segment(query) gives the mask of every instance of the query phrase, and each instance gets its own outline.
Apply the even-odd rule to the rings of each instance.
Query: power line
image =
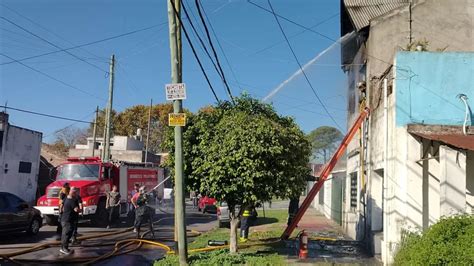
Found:
[[[77,87],[67,83],[52,76],[48,74],[30,66],[25,64],[22,62],[0,52],[0,56],[1,55],[8,58],[13,61],[18,63],[31,70],[51,79],[68,87],[81,92],[88,95],[101,100],[105,100],[105,99],[90,93]]]
[[[194,33],[199,41],[203,49],[208,57],[211,61],[216,71],[225,85],[225,79],[223,75],[217,66],[215,62],[209,52],[204,42],[198,33],[191,19],[183,2],[182,5],[183,10],[186,16],[187,17],[192,28]]]
[[[218,98],[216,93],[207,75],[199,58],[187,32],[185,28],[181,18],[180,15],[176,9],[174,2],[174,0],[169,0],[172,4],[175,16],[177,17],[184,32],[186,37],[187,41],[191,48],[194,56],[197,61],[204,76],[209,86],[209,87],[213,94],[217,102],[220,102],[219,98]]]
[[[13,63],[17,62],[21,62],[27,60],[40,57],[67,51],[84,47],[111,40],[130,35],[140,32],[148,30],[165,24],[168,22],[165,22],[151,26],[128,32],[117,35],[102,39],[82,44],[74,46],[67,48],[57,50],[33,56],[31,56],[7,62],[1,63],[0,65],[4,65]]]
[[[77,119],[69,118],[61,116],[53,115],[42,113],[37,112],[28,110],[11,107],[3,105],[0,107],[1,108],[8,109],[21,112],[37,115],[46,117],[58,119],[63,120],[72,121],[78,123],[94,124],[94,122],[86,121]]]
[[[295,53],[288,38],[285,33],[276,14],[270,1],[271,0],[267,0],[267,1],[269,5],[282,34],[284,37],[287,43],[290,50],[306,80],[309,86],[313,92],[319,102],[325,111],[337,127],[342,131],[343,131],[342,127],[339,125],[335,119],[328,110],[327,108],[314,88],[311,83],[303,68],[303,67]]]
[[[208,39],[208,41],[212,50],[218,67],[221,72],[224,83],[225,83],[226,89],[232,102],[235,104],[234,97],[233,99],[232,93],[228,84],[226,80],[224,72],[222,68],[216,51],[213,44],[207,25],[201,11],[201,6],[199,0],[195,0],[195,3],[197,8],[198,14],[201,20],[204,27],[205,32]]]
[[[223,48],[219,40],[215,31],[209,18],[206,13],[206,12],[204,8],[202,8],[202,10],[208,22],[212,32],[215,38],[222,53],[232,74],[240,89],[243,90],[238,81],[235,73],[229,61],[228,57],[227,57]]]
[[[17,15],[27,20],[33,24],[55,36],[58,38],[63,40],[64,41],[65,41],[71,45],[76,45],[63,37],[58,34],[57,34],[38,23],[31,19],[23,15],[17,11],[9,7],[4,4],[0,3],[0,5],[4,7]],[[82,50],[96,58],[104,59],[103,57],[98,56],[85,49],[80,49]],[[108,59],[109,58],[105,58],[106,59]]]
[[[63,49],[63,48],[34,33],[20,25],[2,16],[0,18],[19,28],[28,33],[49,44],[54,47],[59,49]],[[101,71],[101,72],[108,73],[108,72],[104,70],[100,67],[85,60],[68,51],[63,51],[66,53],[83,62]]]

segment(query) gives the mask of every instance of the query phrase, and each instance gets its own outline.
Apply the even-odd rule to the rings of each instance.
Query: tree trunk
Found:
[[[231,208],[229,208],[230,216],[230,253],[232,254],[236,254],[238,250],[237,242],[238,236],[238,225],[239,219],[238,214],[235,213],[235,208],[233,207]]]

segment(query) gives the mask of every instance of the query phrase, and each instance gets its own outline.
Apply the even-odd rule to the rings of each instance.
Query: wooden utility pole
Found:
[[[178,247],[178,252],[180,265],[187,265],[187,244],[186,235],[185,212],[184,189],[183,160],[182,138],[183,128],[180,126],[175,126],[175,155],[175,210],[175,232],[177,233]],[[180,15],[180,0],[169,0],[168,5],[169,30],[170,42],[171,64],[171,73],[172,83],[182,83],[182,56],[181,33],[181,27],[178,16]],[[174,113],[182,113],[182,100],[173,100]]]
[[[99,108],[97,105],[95,113],[95,117],[93,129],[93,138],[92,153],[92,157],[96,156],[95,155],[95,147],[97,134],[97,130],[98,116]]]
[[[112,54],[110,63],[109,80],[109,97],[107,105],[106,116],[106,128],[104,152],[104,156],[103,161],[108,162],[110,159],[110,146],[111,124],[111,118],[113,102],[113,98],[114,78],[114,74],[115,56],[113,55]]]
[[[145,150],[145,163],[149,162],[148,161],[148,156],[149,144],[150,134],[151,120],[151,116],[153,105],[153,101],[151,98],[150,105],[148,119],[147,135],[146,139]]]

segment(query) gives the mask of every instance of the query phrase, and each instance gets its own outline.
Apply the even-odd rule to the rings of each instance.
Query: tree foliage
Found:
[[[311,144],[313,154],[315,154],[317,159],[319,157],[323,162],[323,163],[327,162],[327,161],[336,148],[338,143],[342,140],[343,136],[341,132],[337,129],[333,127],[327,126],[321,126],[312,131],[308,135],[308,139]]]
[[[87,134],[87,129],[74,127],[65,127],[65,128],[58,130],[54,133],[55,137],[54,146],[57,146],[60,151],[61,147],[63,148],[61,149],[66,149],[73,148],[77,144],[84,143],[86,142]]]
[[[137,128],[142,130],[143,141],[147,136],[148,119],[150,107],[145,105],[136,105],[128,108],[121,112],[112,111],[112,131],[114,135],[132,136],[137,134]],[[153,105],[151,115],[150,137],[149,142],[150,145],[149,150],[152,152],[161,152],[161,144],[164,139],[165,133],[168,127],[168,114],[173,112],[173,106],[170,102],[165,104],[161,104]],[[99,117],[97,125],[98,136],[102,137],[104,133],[105,123],[105,110],[101,110],[99,113]],[[92,134],[92,125],[89,130],[90,134]]]
[[[310,146],[304,135],[292,118],[279,116],[271,106],[244,95],[236,99],[236,106],[227,102],[223,102],[214,107],[208,107],[191,116],[184,133],[184,150],[186,183],[189,189],[195,190],[221,201],[227,202],[233,218],[237,219],[237,215],[233,213],[235,206],[254,205],[260,202],[268,201],[275,197],[282,198],[288,198],[300,194],[305,186],[305,179],[309,172],[308,164],[310,152]],[[169,134],[166,145],[170,151],[174,150],[172,134]],[[172,151],[168,162],[171,166],[175,160]]]

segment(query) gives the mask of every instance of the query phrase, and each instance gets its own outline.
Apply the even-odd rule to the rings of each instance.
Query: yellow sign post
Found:
[[[169,116],[169,126],[185,126],[186,124],[186,114],[184,113],[170,113]]]

